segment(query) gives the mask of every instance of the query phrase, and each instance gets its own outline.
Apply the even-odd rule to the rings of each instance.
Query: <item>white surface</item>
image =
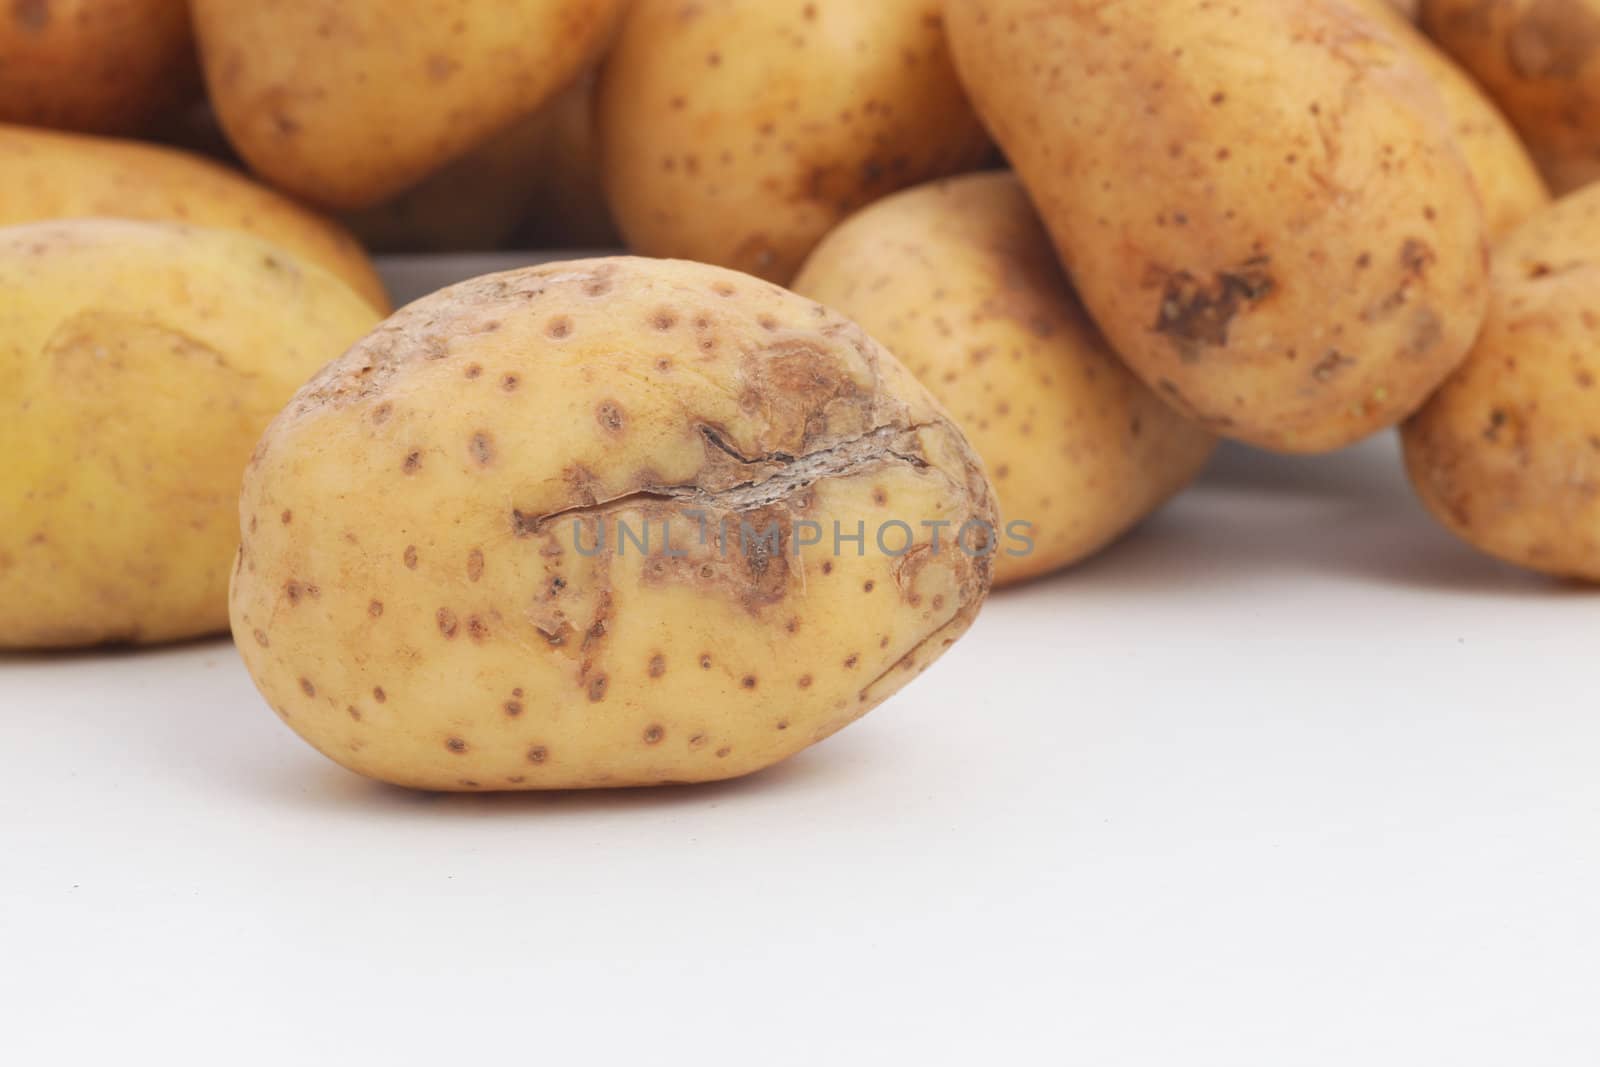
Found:
[[[771,772],[737,784],[608,794],[425,797],[370,784],[321,760],[267,711],[224,642],[154,652],[0,659],[0,1005],[0,1061],[278,1063],[622,1062],[1189,1065],[1580,1065],[1600,1061],[1600,717],[1594,678],[1600,599],[1482,562],[1436,530],[1408,498],[1385,441],[1347,456],[1297,461],[1228,452],[1209,480],[1117,549],[1073,573],[995,598],[971,634],[921,680],[856,726]]]
[[[1600,594],[1552,585],[1481,559],[1437,529],[1410,498],[1388,439],[1338,457],[1300,461],[1226,451],[1205,482],[1113,551],[1066,575],[995,597],[970,635],[913,686],[842,734],[761,776],[720,786],[599,794],[441,797],[409,794],[351,777],[304,746],[263,705],[226,642],[147,652],[0,658],[0,1064],[154,1062],[222,1064],[513,1063],[1082,1064],[1097,1067],[1591,1066],[1600,1061]],[[403,302],[443,280],[539,257],[389,261],[386,273]]]

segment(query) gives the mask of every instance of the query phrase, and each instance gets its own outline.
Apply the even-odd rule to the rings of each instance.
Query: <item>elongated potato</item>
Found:
[[[610,36],[622,0],[300,0],[294,3],[191,0],[209,94],[230,140],[254,170],[276,185],[325,207],[352,210],[376,205],[400,193],[518,119],[532,113],[594,61]]]
[[[598,104],[598,126],[608,199],[628,246],[641,254],[699,259],[786,283],[825,232],[856,208],[897,189],[976,166],[989,144],[956,79],[944,37],[939,0],[813,0],[804,4],[761,0],[634,0],[602,73]]]
[[[1487,301],[1485,225],[1473,181],[1444,125],[1442,103],[1413,58],[1387,33],[1336,0],[1168,4],[1165,0],[952,0],[946,8],[952,47],[969,90],[1039,209],[1087,308],[1130,367],[1172,403],[1224,434],[1280,451],[1314,452],[1336,448],[1394,423],[1413,410],[1463,358],[1482,320]]]
[[[1439,93],[1458,147],[1474,178],[1484,206],[1486,227],[1491,237],[1504,236],[1550,203],[1550,193],[1539,169],[1510,122],[1476,82],[1397,10],[1390,0],[1345,0],[1388,28],[1428,74]]]
[[[1600,0],[1423,0],[1423,28],[1486,88],[1520,131],[1556,192],[1567,192],[1600,179]]]
[[[748,276],[692,263],[620,258],[559,263],[470,280],[408,305],[307,385],[263,436],[241,494],[243,544],[231,594],[234,635],[259,689],[287,723],[326,755],[355,771],[394,783],[441,790],[566,788],[699,781],[749,774],[846,726],[912,678],[968,628],[990,583],[992,553],[1000,547],[991,492],[970,446],[913,377],[855,325],[818,305]]]
[[[252,442],[299,384],[373,324],[378,315],[342,282],[274,246],[242,233],[127,220],[79,219],[0,228],[0,476],[0,648],[167,641],[226,627],[228,573],[237,542],[236,498]]]
[[[1492,305],[1485,328],[1468,361],[1403,429],[1406,460],[1414,484],[1427,507],[1450,529],[1476,547],[1512,563],[1554,575],[1600,581],[1600,301],[1600,184],[1565,197],[1496,247]]]
[[[0,121],[97,133],[133,133],[200,89],[186,0],[11,0],[0,20]]]
[[[797,277],[794,289],[853,318],[898,357],[954,416],[982,458],[997,490],[1003,525],[1023,524],[1033,550],[1021,556],[1003,552],[996,558],[996,583],[1005,584],[1044,573],[1090,556],[1189,482],[1211,453],[1214,437],[1172,410],[1120,363],[1083,311],[1061,272],[1040,221],[1011,173],[989,173],[941,181],[893,195],[860,211],[825,238]]]
[[[130,141],[0,126],[0,226],[46,219],[92,216],[183,222],[249,232],[339,276],[378,310],[387,311],[389,299],[368,257],[350,235],[334,223],[218,163],[177,150]]]

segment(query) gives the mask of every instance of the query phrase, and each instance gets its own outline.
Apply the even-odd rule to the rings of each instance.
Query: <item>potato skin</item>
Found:
[[[1397,13],[1391,0],[1344,0],[1387,28],[1425,70],[1438,92],[1457,145],[1475,181],[1483,203],[1486,227],[1491,238],[1503,237],[1549,204],[1552,196],[1540,170],[1510,122],[1478,84],[1407,19]]]
[[[1482,320],[1487,300],[1485,226],[1473,181],[1445,129],[1438,94],[1390,35],[1335,0],[1207,2],[1199,0],[951,0],[946,12],[953,51],[973,99],[1037,205],[1088,310],[1132,369],[1169,401],[1222,434],[1282,452],[1316,452],[1337,448],[1394,423],[1413,410],[1463,358]]]
[[[1413,484],[1429,510],[1462,539],[1501,559],[1552,575],[1600,581],[1600,304],[1600,184],[1565,197],[1502,242],[1496,249],[1491,309],[1484,330],[1468,360],[1402,429],[1406,460]]]
[[[611,34],[622,0],[257,0],[191,0],[209,94],[228,137],[254,170],[279,187],[325,207],[349,210],[370,207],[403,192],[512,122],[538,109],[596,58]]]
[[[1423,0],[1421,21],[1426,31],[1482,84],[1518,128],[1555,191],[1563,194],[1600,179],[1600,0]]]
[[[0,17],[0,121],[96,133],[132,133],[199,90],[199,81],[186,0],[13,0]]]
[[[131,141],[0,126],[0,227],[44,219],[93,216],[181,222],[248,232],[278,245],[298,257],[321,266],[341,278],[379,311],[388,311],[389,299],[367,255],[349,234],[332,222],[222,165],[190,153]]]
[[[598,128],[609,203],[630,248],[644,255],[681,257],[726,266],[782,283],[791,279],[810,250],[832,226],[857,208],[900,188],[970,169],[985,158],[989,144],[954,74],[944,36],[939,0],[814,0],[808,4],[756,0],[635,0],[603,69],[598,100]]]
[[[712,780],[750,773],[841,729],[905,683],[967,628],[990,583],[990,558],[951,550],[950,538],[964,521],[995,522],[994,502],[977,457],[925,390],[855,324],[762,280],[700,264],[617,258],[552,264],[473,279],[408,305],[308,384],[263,436],[241,492],[242,551],[232,590],[233,629],[246,663],[268,703],[311,744],[351,770],[397,784],[440,790],[575,788]],[[867,527],[867,551],[795,550],[786,518]],[[716,551],[714,531],[730,516],[757,530],[776,522],[783,541],[770,552]],[[917,548],[894,558],[869,546],[884,522],[898,517],[915,528]],[[614,524],[642,530],[669,523],[672,550],[622,548]],[[937,553],[920,521],[954,522]],[[706,514],[707,544],[698,543],[691,508]],[[612,530],[606,550],[596,551],[599,523]]]
[[[243,469],[257,435],[300,383],[376,321],[376,312],[336,278],[244,233],[127,220],[78,219],[0,228],[0,393],[7,411],[0,425],[0,590],[0,648],[66,647],[111,642],[151,643],[213,632],[226,627],[228,573],[237,542],[236,500]]]
[[[1190,481],[1213,450],[1215,438],[1171,409],[1119,362],[1073,295],[1041,224],[1013,174],[997,172],[944,180],[892,195],[862,210],[831,233],[808,259],[793,288],[851,317],[896,355],[952,414],[982,458],[998,494],[1002,523],[1029,522],[1033,549],[1028,555],[996,555],[996,585],[1020,581],[1083,559],[1108,543]]]

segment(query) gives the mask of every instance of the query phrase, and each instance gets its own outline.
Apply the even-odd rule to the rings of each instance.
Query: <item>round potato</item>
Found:
[[[1167,400],[1222,434],[1283,452],[1332,450],[1390,425],[1416,409],[1465,355],[1481,323],[1487,303],[1485,226],[1475,184],[1442,120],[1443,106],[1425,74],[1394,37],[1337,0],[1175,5],[1159,0],[953,0],[946,8],[952,47],[969,89],[1042,215],[1085,305],[1126,363]]]
[[[198,91],[199,83],[186,0],[11,0],[0,20],[0,121],[97,133],[129,133],[138,131],[156,117]]]
[[[1001,548],[991,491],[965,439],[911,375],[855,325],[818,305],[746,275],[692,263],[614,258],[553,264],[469,280],[408,305],[305,387],[262,437],[241,493],[242,547],[232,591],[233,633],[266,700],[304,739],[349,769],[397,784],[441,790],[573,788],[699,781],[737,776],[769,765],[844,727],[913,677],[967,629],[991,583],[992,555]]]
[[[893,195],[862,210],[829,235],[809,258],[793,288],[853,318],[897,356],[954,416],[982,458],[996,489],[1004,528],[1027,535],[1032,551],[996,558],[996,584],[1015,582],[1076,562],[1098,550],[1166,500],[1196,474],[1212,450],[1215,438],[1171,409],[1119,362],[1076,301],[1023,189],[1010,173],[990,173],[940,181]]]
[[[1411,480],[1429,510],[1465,541],[1504,560],[1553,575],[1600,581],[1600,303],[1600,184],[1564,198],[1504,241],[1496,250],[1491,308],[1485,328],[1468,361],[1402,429]]]
[[[1537,166],[1512,125],[1474,80],[1405,18],[1397,14],[1391,0],[1346,0],[1389,29],[1428,74],[1437,89],[1457,145],[1477,185],[1483,204],[1487,231],[1491,237],[1504,236],[1550,203],[1550,192]]]
[[[179,222],[249,232],[337,275],[380,311],[388,311],[388,297],[367,255],[349,234],[329,220],[211,160],[177,150],[130,141],[0,126],[0,226],[57,218],[93,216]]]
[[[1483,85],[1519,129],[1556,192],[1564,193],[1600,179],[1600,0],[1422,0],[1422,22],[1427,32]]]
[[[230,140],[252,168],[276,185],[325,207],[349,210],[370,207],[399,194],[503,128],[534,111],[591,64],[610,36],[622,0],[305,0],[294,4],[191,0],[209,94]]]
[[[0,393],[6,408],[0,436],[0,648],[47,647],[169,640],[212,632],[227,626],[227,576],[237,542],[236,500],[246,460],[261,430],[304,379],[372,326],[379,316],[344,284],[320,269],[244,233],[127,220],[79,219],[0,228]]]
[[[609,203],[629,247],[645,255],[676,256],[731,267],[781,283],[791,279],[810,250],[839,220],[874,199],[925,180],[970,169],[985,157],[989,145],[950,64],[938,0],[817,0],[784,4],[765,0],[635,0],[601,76],[597,124]]]

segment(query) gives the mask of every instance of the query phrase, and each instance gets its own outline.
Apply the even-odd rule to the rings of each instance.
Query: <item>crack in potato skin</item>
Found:
[[[753,772],[833,733],[912,678],[968,627],[991,582],[991,560],[951,550],[913,567],[875,551],[872,529],[888,519],[995,522],[994,501],[978,461],[956,428],[908,373],[855,325],[816,304],[749,276],[696,264],[618,258],[558,264],[476,279],[404,308],[306,386],[259,442],[241,502],[242,555],[233,590],[233,618],[242,653],[267,701],[314,746],[352,770],[396,783],[435,789],[539,789],[702,781]],[[866,552],[796,551],[799,522],[866,528]],[[695,509],[711,530],[776,527],[776,542],[746,551],[698,541]],[[619,524],[650,538],[650,552],[620,539]],[[615,540],[594,551],[601,527]]]

